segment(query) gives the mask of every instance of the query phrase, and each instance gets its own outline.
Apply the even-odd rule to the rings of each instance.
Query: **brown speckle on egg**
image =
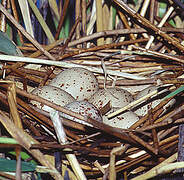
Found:
[[[130,111],[123,113],[122,114],[115,117],[111,119],[109,119],[105,116],[103,117],[103,121],[104,123],[109,125],[113,127],[126,129],[130,127],[132,125],[139,120],[139,118],[134,112]],[[112,110],[111,111],[111,112],[108,113],[112,113],[112,111],[114,111],[118,110],[116,108]]]
[[[97,80],[93,73],[83,68],[74,67],[74,68],[67,69],[58,74],[50,83],[49,85],[55,86],[60,88],[66,91],[70,94],[77,100],[81,100],[88,99],[99,89]]]
[[[133,101],[133,97],[132,96],[127,90],[114,88],[110,88],[106,90],[105,89],[101,89],[94,94],[89,100],[89,102],[95,105],[96,107],[100,109],[101,108],[105,105],[110,101],[112,107],[122,107],[128,104]]]
[[[44,87],[39,87],[34,89],[32,92],[32,93],[36,95],[52,102],[58,105],[63,106],[71,102],[75,101],[75,100],[70,94],[63,90],[59,88],[52,86],[42,86]],[[42,109],[46,110],[48,106],[42,104],[36,101],[31,100],[31,103],[37,107],[41,109]]]
[[[90,103],[86,101],[75,101],[73,102],[68,104],[64,106],[67,109],[72,110],[70,111],[76,112],[84,116],[89,117],[90,117],[95,120],[100,121],[102,122],[102,118],[100,113],[96,107]],[[70,120],[71,120],[84,124],[89,125],[89,123],[83,121],[76,118],[72,118],[72,117],[61,112],[60,115],[61,116],[66,118]]]

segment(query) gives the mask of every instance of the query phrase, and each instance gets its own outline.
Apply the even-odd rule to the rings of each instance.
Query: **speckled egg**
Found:
[[[96,107],[90,103],[86,101],[75,101],[73,102],[72,102],[64,106],[67,109],[80,114],[84,116],[86,116],[98,121],[101,121],[102,123],[102,117],[100,113]],[[74,117],[72,117],[61,112],[60,111],[60,116],[70,120],[72,120],[76,122],[78,122],[82,124],[90,125],[91,126],[90,124]]]
[[[108,124],[110,126],[118,128],[126,129],[130,127],[132,125],[139,120],[139,118],[137,114],[131,111],[127,111],[127,112],[121,114],[111,119],[109,119],[105,116],[103,116],[103,123]],[[114,109],[115,112],[118,109]],[[112,112],[111,110],[110,114]]]
[[[70,94],[77,100],[86,100],[90,98],[98,89],[99,88],[97,80],[93,73],[86,69],[77,67],[72,68],[68,69],[67,69],[58,74],[52,81],[51,79],[50,85],[58,87],[64,90]]]
[[[166,96],[169,92],[166,90],[160,93],[158,94],[160,95],[156,95],[151,98],[147,100],[146,100],[139,105],[134,108],[133,111],[139,116],[143,116],[147,114],[148,113],[149,103],[151,103],[151,107],[153,108],[157,106],[162,100],[162,98]],[[135,100],[140,99],[142,97],[143,97],[148,94],[157,89],[157,87],[155,86],[152,86],[148,87],[141,91],[136,95]],[[166,109],[172,106],[175,102],[175,100],[173,99],[169,101],[164,107]]]
[[[75,99],[68,93],[61,89],[57,87],[51,86],[42,86],[44,87],[39,87],[34,89],[32,92],[32,94],[36,95],[47,100],[52,102],[58,105],[63,106],[71,102],[75,101]],[[36,101],[31,100],[31,103],[37,107],[39,108],[47,111],[48,107],[49,106],[43,105],[40,103]]]
[[[89,102],[96,106],[99,110],[101,108],[105,105],[110,101],[112,107],[121,107],[125,106],[134,100],[131,94],[127,90],[115,88],[110,88],[106,90],[105,89],[101,89],[96,92],[89,100]]]

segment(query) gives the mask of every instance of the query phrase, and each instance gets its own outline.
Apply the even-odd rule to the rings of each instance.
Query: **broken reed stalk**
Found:
[[[178,119],[173,122],[173,120],[168,120],[163,122],[152,124],[154,125],[150,125],[147,127],[140,128],[137,130],[139,130],[142,131],[140,130],[144,131],[151,130],[157,128],[164,127],[172,124],[173,126],[177,126],[178,124],[182,124],[184,122],[184,118],[179,118],[181,119]]]
[[[101,157],[105,157],[105,158],[109,157],[110,151],[111,150],[105,150],[89,147],[84,147],[80,145],[68,145],[63,144],[61,145],[57,143],[42,143],[38,145],[35,145],[37,144],[32,145],[31,149],[53,150],[61,150],[67,154],[70,152],[70,154],[74,152],[71,152],[71,150],[78,151],[82,151],[87,152],[89,156]],[[81,164],[81,168],[83,165],[84,164]]]
[[[98,168],[103,174],[105,174],[105,170],[100,164],[97,160],[94,162],[94,166]]]

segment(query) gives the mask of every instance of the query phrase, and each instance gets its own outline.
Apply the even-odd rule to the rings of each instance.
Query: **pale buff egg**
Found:
[[[156,107],[169,92],[167,89],[163,91],[157,95],[155,95],[147,100],[145,100],[140,104],[133,109],[134,112],[139,116],[143,116],[147,114],[148,112],[149,104],[151,105],[151,109],[152,108]],[[141,91],[135,96],[135,100],[137,100],[152,92],[158,88],[155,86],[151,86],[149,87],[148,87]],[[176,100],[172,99],[163,107],[165,110],[172,106],[175,102],[175,101]]]
[[[77,67],[72,67],[74,68],[67,69],[58,74],[55,78],[51,80],[50,85],[61,88],[62,89],[70,94],[77,100],[86,100],[90,98],[98,89],[99,88],[97,80],[93,73],[86,69]]]
[[[100,109],[110,101],[111,105],[113,108],[117,107],[121,107],[125,106],[131,102],[133,101],[133,96],[127,90],[115,88],[110,88],[108,89],[101,89],[96,92],[89,100],[89,102],[96,106],[99,110]]]
[[[32,92],[32,94],[36,95],[42,98],[54,103],[58,105],[63,106],[71,102],[75,101],[75,100],[70,94],[59,88],[52,86],[43,86],[41,87],[35,88]],[[37,107],[46,111],[48,111],[49,107],[38,102],[33,100],[31,100],[31,103]]]
[[[137,114],[131,111],[126,111],[128,112],[125,112],[111,119],[108,119],[107,116],[103,116],[103,123],[108,124],[110,126],[118,128],[126,129],[133,125],[133,124],[139,120],[139,118]],[[117,108],[115,108],[108,113],[112,113],[112,112],[117,110]]]
[[[81,115],[83,115],[85,117],[89,117],[97,121],[103,122],[102,121],[102,117],[100,113],[96,107],[92,104],[86,101],[75,101],[73,102],[72,102],[64,106],[67,109],[80,114]],[[90,124],[86,122],[71,116],[63,113],[61,112],[60,111],[60,116],[73,121],[83,124],[91,126]]]

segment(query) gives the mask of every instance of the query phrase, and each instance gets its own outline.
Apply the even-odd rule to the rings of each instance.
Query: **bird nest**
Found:
[[[183,160],[183,108],[183,85],[184,81],[183,74],[183,53],[184,49],[183,42],[183,23],[181,15],[177,13],[181,5],[170,2],[151,2],[147,5],[143,2],[136,1],[132,4],[117,0],[104,2],[100,1],[75,1],[75,20],[68,32],[68,36],[59,38],[67,25],[64,18],[68,14],[67,7],[74,7],[66,0],[63,6],[59,2],[57,7],[62,9],[61,17],[58,10],[54,9],[55,2],[45,4],[47,13],[53,13],[53,22],[58,21],[57,29],[50,34],[51,26],[41,26],[45,30],[38,33],[35,27],[33,29],[35,38],[18,23],[16,13],[17,9],[21,10],[21,5],[11,3],[12,13],[8,12],[4,5],[0,3],[1,26],[8,24],[10,28],[16,27],[17,35],[22,43],[21,45],[16,45],[1,31],[0,38],[4,45],[0,47],[1,72],[0,89],[0,113],[1,131],[0,144],[2,157],[0,163],[0,176],[9,179],[14,179],[19,176],[23,178],[38,179],[112,179],[147,179],[152,178],[161,179],[170,176],[176,177],[182,176]],[[58,105],[55,99],[48,98],[47,93],[43,96],[33,93],[35,89],[47,86],[61,73],[71,68],[82,68],[93,74],[97,82],[98,89],[109,93],[109,97],[99,96],[97,100],[105,101],[100,106],[93,104],[102,120],[97,120],[92,114],[73,110],[64,105]],[[109,89],[123,90],[129,92],[132,97],[132,101],[124,100],[122,95],[117,97],[115,93],[111,93]],[[35,13],[38,8],[31,0],[27,6],[31,9],[30,13]],[[158,16],[160,4],[165,5],[166,10],[163,16]],[[32,24],[44,24],[42,20],[36,22],[35,18],[39,19],[38,15],[32,17]],[[131,115],[122,116],[128,112],[137,113],[135,121]],[[82,99],[73,98],[76,100],[88,102],[90,98]],[[77,92],[77,87],[69,84],[73,91]],[[117,105],[116,100],[121,103],[127,101],[125,105]],[[33,106],[33,101],[39,103],[39,106]],[[81,80],[81,89],[86,88]],[[84,94],[90,93],[91,87]],[[16,44],[15,35],[11,33]],[[61,118],[61,114],[69,115]],[[75,76],[76,80],[83,77]],[[44,13],[43,6],[40,12]],[[145,15],[146,9],[149,13]],[[2,18],[7,19],[5,23]],[[127,125],[129,121],[133,122]]]

